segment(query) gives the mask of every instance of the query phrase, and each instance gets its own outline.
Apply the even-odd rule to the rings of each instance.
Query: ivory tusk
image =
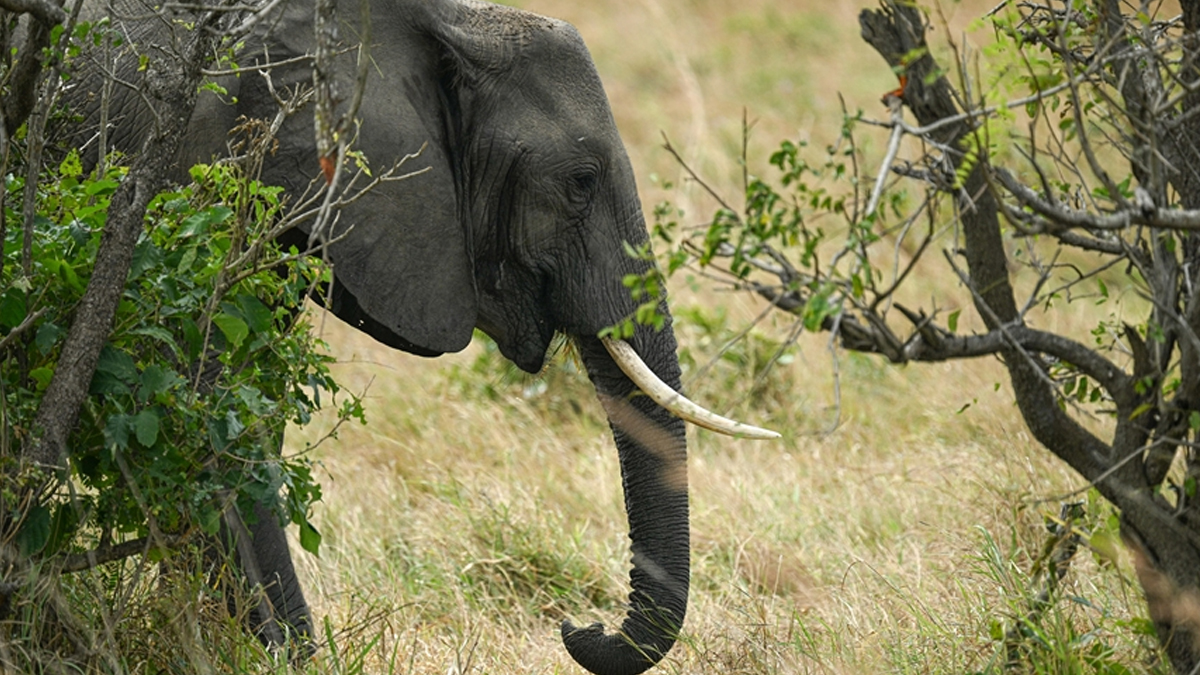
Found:
[[[673,389],[659,378],[644,362],[626,341],[601,338],[603,344],[622,371],[647,395],[665,409],[684,420],[706,429],[729,436],[754,439],[774,439],[782,437],[777,432],[741,423],[716,414],[700,406]]]

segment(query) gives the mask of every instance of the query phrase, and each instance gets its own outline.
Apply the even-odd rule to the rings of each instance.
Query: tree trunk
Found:
[[[1014,347],[1001,351],[1021,414],[1036,439],[1090,482],[1121,511],[1122,535],[1133,553],[1135,564],[1159,638],[1176,673],[1193,673],[1200,663],[1200,508],[1190,504],[1181,509],[1170,504],[1155,491],[1167,470],[1154,464],[1154,456],[1174,458],[1175,445],[1154,440],[1169,437],[1146,422],[1155,414],[1137,415],[1142,405],[1160,403],[1152,391],[1139,391],[1134,383],[1163,373],[1164,346],[1147,344],[1130,328],[1125,334],[1134,351],[1133,374],[1108,391],[1117,407],[1112,441],[1105,442],[1080,425],[1060,406],[1048,372],[1049,363],[1038,354]],[[954,198],[962,229],[969,281],[978,313],[991,331],[1003,326],[1024,326],[1009,282],[1008,263],[995,196],[990,186],[988,159],[982,153]],[[959,114],[958,97],[927,51],[924,36],[928,28],[919,9],[907,3],[886,2],[882,9],[864,11],[860,16],[861,35],[890,65],[907,75],[902,98],[922,126]],[[961,150],[974,130],[967,119],[940,128],[934,135],[948,148]],[[1182,387],[1200,387],[1200,358],[1190,358],[1188,349],[1182,345]],[[1200,18],[1196,0],[1185,2],[1185,17]],[[1142,80],[1137,74],[1114,78],[1130,88]],[[950,153],[955,170],[963,165],[963,153]],[[1134,173],[1149,184],[1151,173],[1135,166]],[[1190,138],[1179,147],[1200,148],[1200,138]],[[1147,109],[1127,102],[1127,116]],[[1184,204],[1196,202],[1196,193],[1183,197]],[[1109,19],[1120,9],[1108,2]],[[915,61],[905,61],[914,54],[922,54]],[[1181,193],[1184,180],[1174,184]],[[1193,241],[1184,245],[1200,251]],[[1131,153],[1136,164],[1140,155]],[[1189,126],[1197,127],[1195,116]]]
[[[56,369],[38,409],[32,439],[23,450],[24,457],[36,464],[49,467],[65,467],[68,437],[74,428],[102,349],[111,330],[113,318],[124,289],[136,243],[144,227],[145,209],[151,198],[165,187],[180,141],[195,107],[203,66],[214,51],[222,34],[213,25],[219,15],[210,13],[207,20],[196,27],[194,38],[183,53],[166,52],[175,58],[158,58],[145,79],[145,98],[152,106],[157,121],[124,180],[112,198],[93,273],[74,317]]]

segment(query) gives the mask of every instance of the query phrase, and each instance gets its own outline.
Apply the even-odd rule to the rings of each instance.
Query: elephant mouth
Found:
[[[532,374],[540,373],[545,363],[556,331],[547,322],[537,321],[518,330],[507,330],[502,327],[481,320],[476,326],[495,341],[502,355],[523,371]]]

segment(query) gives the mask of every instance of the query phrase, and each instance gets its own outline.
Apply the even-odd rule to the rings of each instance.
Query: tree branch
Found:
[[[66,18],[66,14],[60,6],[49,0],[0,0],[0,7],[16,14],[28,13],[35,17],[39,22],[48,26],[62,23]]]
[[[1008,275],[1008,261],[999,225],[999,205],[989,189],[983,168],[988,159],[982,156],[965,179],[957,201],[964,238],[964,252],[975,305],[990,332],[1001,330],[1010,333],[1022,323]],[[891,66],[907,73],[903,99],[923,127],[959,114],[955,94],[931,56],[925,42],[925,24],[919,9],[906,3],[887,1],[881,9],[860,13],[862,36]],[[1058,407],[1054,391],[1041,368],[1015,345],[1000,351],[1010,375],[1018,407],[1035,438],[1089,480],[1099,480],[1112,463],[1113,448],[1099,440]],[[1103,478],[1097,485],[1104,495],[1119,506],[1129,487],[1142,484],[1139,467],[1130,467]],[[974,131],[964,122],[938,128],[937,142],[954,149]],[[961,166],[961,153],[946,153],[956,170]],[[1132,395],[1110,391],[1115,400],[1130,400]],[[1061,349],[1066,346],[1042,340],[1047,348]],[[1116,387],[1120,382],[1114,373],[1105,378]],[[1105,374],[1102,368],[1094,367],[1098,375]]]
[[[107,340],[131,264],[134,246],[144,227],[145,208],[152,197],[165,186],[181,137],[195,105],[202,67],[209,55],[215,53],[218,37],[211,31],[197,30],[182,52],[169,59],[151,60],[158,65],[146,78],[151,100],[162,122],[147,139],[126,178],[111,199],[108,219],[103,232],[92,276],[77,309],[62,350],[60,360],[36,414],[33,433],[23,449],[23,457],[37,464],[50,467],[64,467],[68,437],[75,425],[103,346]],[[216,15],[211,15],[207,19],[210,24]]]
[[[151,537],[142,537],[136,539],[98,548],[84,553],[68,555],[63,559],[61,570],[68,573],[78,572],[93,568],[103,564],[142,554],[150,550],[157,543],[151,541]],[[155,538],[158,544],[174,548],[187,539],[182,535],[162,534]]]

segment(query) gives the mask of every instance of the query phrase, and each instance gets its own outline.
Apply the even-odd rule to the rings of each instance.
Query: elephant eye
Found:
[[[590,168],[578,170],[569,174],[569,188],[573,199],[586,200],[590,200],[596,190],[598,183],[598,175],[596,171]]]

